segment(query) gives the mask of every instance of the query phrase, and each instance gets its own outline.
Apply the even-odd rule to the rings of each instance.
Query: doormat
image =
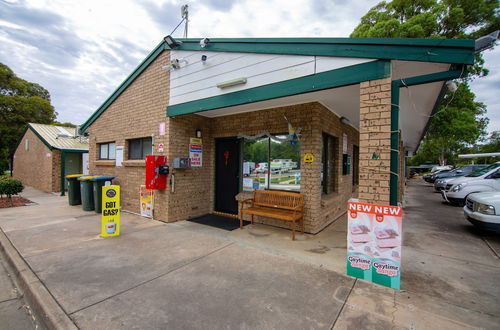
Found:
[[[239,228],[240,223],[239,219],[226,217],[211,214],[207,214],[196,218],[186,220],[189,221],[217,228],[229,231],[231,231]],[[243,224],[244,226],[251,223],[249,221],[244,221]]]

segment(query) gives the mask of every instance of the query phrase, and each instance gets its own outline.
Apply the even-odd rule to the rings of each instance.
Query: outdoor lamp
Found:
[[[196,129],[195,134],[196,138],[201,138],[202,136],[202,134],[201,129]]]
[[[350,125],[350,123],[349,119],[343,116],[340,118],[340,122],[345,125]]]
[[[176,41],[172,36],[168,35],[169,36],[164,37],[164,40],[171,49],[174,49],[179,46],[181,42]]]

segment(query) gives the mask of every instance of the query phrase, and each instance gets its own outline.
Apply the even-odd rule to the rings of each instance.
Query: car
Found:
[[[446,173],[452,170],[448,169],[441,169],[432,173],[432,172],[423,176],[423,178],[426,182],[430,183],[434,183],[436,176],[437,175]]]
[[[487,165],[481,164],[473,165],[466,165],[458,167],[452,170],[445,173],[440,173],[435,176],[434,186],[435,190],[439,192],[445,188],[447,183],[448,182],[455,178],[461,177],[469,174],[473,172],[487,167]]]
[[[500,192],[484,192],[482,193],[473,193],[468,195],[464,208],[464,217],[475,226],[482,229],[497,232],[495,233],[500,233]]]
[[[445,190],[442,191],[443,198],[448,202],[455,205],[464,206],[466,198],[469,194],[479,192],[500,191],[500,161],[481,170],[472,173],[466,176],[458,178],[449,182]]]

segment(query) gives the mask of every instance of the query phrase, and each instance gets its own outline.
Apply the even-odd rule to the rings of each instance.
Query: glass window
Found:
[[[300,144],[292,145],[287,139],[287,135],[276,135],[274,139],[264,138],[253,140],[245,140],[243,154],[243,191],[250,191],[257,189],[266,189],[287,190],[300,191],[300,181],[301,177],[300,166]]]
[[[129,145],[129,150],[128,155],[129,153],[129,159],[145,159],[146,154],[147,155],[151,155],[152,153],[152,141],[151,137],[147,137],[149,138],[134,139],[128,141]]]
[[[269,189],[287,190],[300,191],[300,182],[301,178],[300,163],[300,148],[299,144],[292,144],[288,141],[284,140],[286,138],[285,134],[280,136],[276,136],[278,140],[271,139],[270,144],[270,180]]]
[[[108,159],[113,160],[115,159],[116,151],[116,146],[115,142],[111,142],[109,143],[103,143],[99,145],[99,159],[107,160]]]
[[[337,177],[337,149],[338,139],[330,135],[323,133],[323,142],[321,158],[322,160],[322,171],[321,176],[322,192],[325,194],[329,194],[336,191]]]

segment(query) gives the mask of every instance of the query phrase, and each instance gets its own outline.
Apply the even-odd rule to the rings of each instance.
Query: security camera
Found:
[[[200,46],[201,48],[205,48],[208,44],[210,41],[210,39],[208,38],[203,38],[200,42]]]

